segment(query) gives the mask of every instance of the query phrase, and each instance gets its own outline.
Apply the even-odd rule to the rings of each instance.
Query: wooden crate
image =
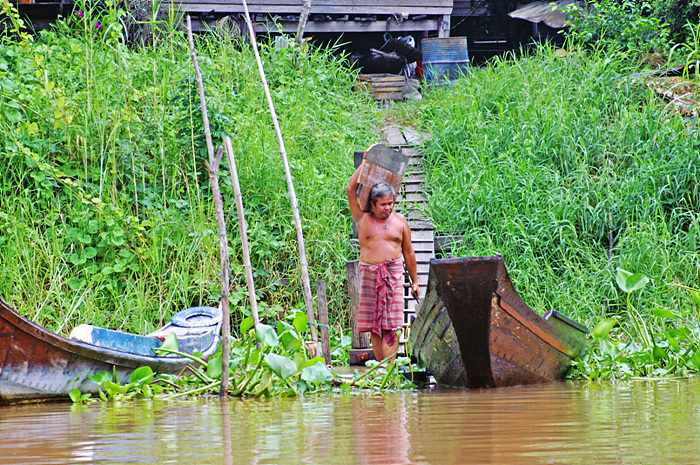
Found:
[[[403,91],[406,81],[404,76],[389,74],[359,74],[357,80],[356,91],[370,91],[374,100],[380,101],[387,100],[403,100]]]
[[[405,174],[409,159],[403,154],[383,144],[374,144],[366,151],[367,155],[358,182],[358,202],[362,210],[369,213],[371,209],[369,194],[373,186],[378,183],[386,183],[393,187],[398,195],[404,173]]]

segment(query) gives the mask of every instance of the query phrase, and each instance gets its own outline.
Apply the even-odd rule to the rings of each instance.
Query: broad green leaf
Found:
[[[298,372],[307,366],[308,359],[307,358],[306,351],[300,351],[295,354],[294,358],[295,362],[297,364]]]
[[[667,359],[667,355],[665,350],[661,347],[655,345],[652,351],[652,354],[655,360]]]
[[[68,393],[71,400],[75,403],[80,402],[80,398],[82,394],[80,390],[76,388],[72,388]]]
[[[617,320],[614,318],[607,318],[598,322],[595,326],[591,332],[591,334],[594,340],[599,341],[607,338],[609,334],[613,327],[617,324]]]
[[[79,389],[75,388],[74,388],[69,391],[69,396],[71,400],[75,403],[79,403],[84,401],[90,398],[90,394],[88,393],[83,394]]]
[[[268,325],[264,324],[259,324],[256,329],[256,337],[259,342],[266,346],[274,347],[279,344],[279,340],[274,328]]]
[[[696,305],[700,306],[700,291],[694,290],[690,290],[690,293],[691,297],[695,303]]]
[[[222,372],[222,356],[217,356],[209,359],[207,366],[206,372],[209,377],[213,379],[220,379]]]
[[[88,378],[97,384],[102,384],[106,381],[110,381],[112,380],[112,376],[109,372],[103,371],[104,372],[99,372],[88,376]]]
[[[239,365],[243,357],[239,356],[234,357],[232,356],[229,361],[229,366],[231,370],[235,370]]]
[[[254,325],[254,320],[252,316],[248,316],[241,321],[240,326],[240,330],[241,334],[246,334]]]
[[[252,350],[248,359],[248,363],[251,365],[256,366],[262,361],[262,351],[256,348],[252,349]]]
[[[309,383],[314,383],[314,384],[327,382],[331,382],[335,377],[332,371],[322,362],[318,362],[313,365],[305,368],[302,371],[301,379]]]
[[[308,329],[308,315],[303,312],[297,312],[292,324],[299,333],[304,334]]]
[[[680,343],[678,339],[675,338],[670,335],[667,335],[667,340],[669,345],[675,352],[679,351],[680,347]]]
[[[684,340],[690,335],[690,331],[687,327],[684,327],[680,328],[670,328],[666,330],[666,332],[669,336],[677,339]]]
[[[296,390],[299,394],[304,394],[308,389],[308,388],[306,384],[303,380],[299,380],[294,383],[294,386]],[[293,392],[292,395],[294,395]]]
[[[698,370],[700,370],[700,351],[696,351],[692,357],[687,361],[687,364],[692,368]]]
[[[285,379],[291,376],[297,372],[297,366],[294,361],[286,357],[273,353],[265,355],[265,361],[273,372],[282,379]]]
[[[284,347],[287,351],[295,351],[302,347],[302,341],[300,337],[297,332],[293,329],[285,331],[281,334],[279,338],[282,343]]]
[[[148,366],[142,366],[133,371],[129,378],[131,382],[137,385],[141,385],[148,384],[152,382],[154,378],[154,374],[152,368]]]
[[[679,316],[675,314],[668,309],[662,308],[655,308],[653,312],[655,317],[662,318],[679,318]]]
[[[317,363],[323,363],[325,362],[323,358],[324,357],[318,356],[313,358],[308,361],[307,362],[305,366],[308,367],[309,367]]]
[[[273,381],[271,372],[266,371],[262,374],[260,382],[257,387],[253,395],[257,397],[267,393],[268,395],[270,389],[273,385]]]
[[[94,258],[97,254],[97,249],[93,247],[87,247],[81,254],[84,258],[90,259]]]
[[[616,267],[616,276],[615,278],[617,283],[621,290],[627,292],[627,278],[633,274],[619,267]]]
[[[160,347],[162,349],[174,350],[178,350],[179,348],[179,343],[176,335],[174,332],[167,335],[164,340]]]
[[[141,392],[137,392],[135,396],[133,396],[137,399],[149,399],[153,397],[154,395],[153,389],[152,389],[151,385],[147,384],[142,386],[142,388]]]
[[[113,396],[116,394],[120,394],[124,393],[128,390],[129,386],[123,386],[117,383],[110,381],[105,381],[101,386],[106,390],[109,395]]]
[[[615,359],[615,358],[619,353],[619,348],[608,339],[603,339],[600,343],[600,350],[601,354],[611,359]]]
[[[637,290],[642,289],[649,281],[648,277],[640,273],[631,273],[618,267],[616,277],[616,281],[621,290],[627,293]]]
[[[280,335],[285,331],[289,330],[293,330],[296,329],[292,325],[288,323],[283,320],[279,320],[277,324],[277,331]]]

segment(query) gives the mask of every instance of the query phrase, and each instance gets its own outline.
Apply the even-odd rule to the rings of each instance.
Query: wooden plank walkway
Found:
[[[398,194],[396,210],[401,213],[407,218],[411,231],[412,239],[417,261],[418,280],[422,298],[426,293],[430,259],[435,256],[435,240],[433,226],[426,214],[428,203],[422,165],[422,154],[417,147],[428,137],[419,133],[411,128],[396,126],[387,126],[382,131],[385,144],[401,152],[409,157],[409,165],[403,181],[401,190]],[[399,351],[403,353],[403,343],[405,343],[407,333],[406,329],[410,323],[411,316],[415,314],[417,303],[411,296],[409,282],[405,277],[404,288],[404,330],[400,338],[401,346]]]

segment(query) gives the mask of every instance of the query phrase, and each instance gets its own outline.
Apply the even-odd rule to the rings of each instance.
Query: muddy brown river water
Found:
[[[0,407],[0,464],[356,464],[700,464],[700,380],[674,381],[635,381],[615,383],[551,383],[545,385],[473,391],[437,389],[390,393],[328,394],[296,399],[249,400],[204,398],[166,402],[142,401],[73,405],[69,403]]]

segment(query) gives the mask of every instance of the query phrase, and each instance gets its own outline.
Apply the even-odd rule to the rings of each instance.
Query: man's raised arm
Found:
[[[359,184],[359,180],[362,170],[364,163],[364,159],[363,162],[357,169],[350,178],[346,189],[349,205],[353,218],[354,222],[357,223],[362,217],[364,213],[360,207],[358,201],[357,193],[357,189]]]

